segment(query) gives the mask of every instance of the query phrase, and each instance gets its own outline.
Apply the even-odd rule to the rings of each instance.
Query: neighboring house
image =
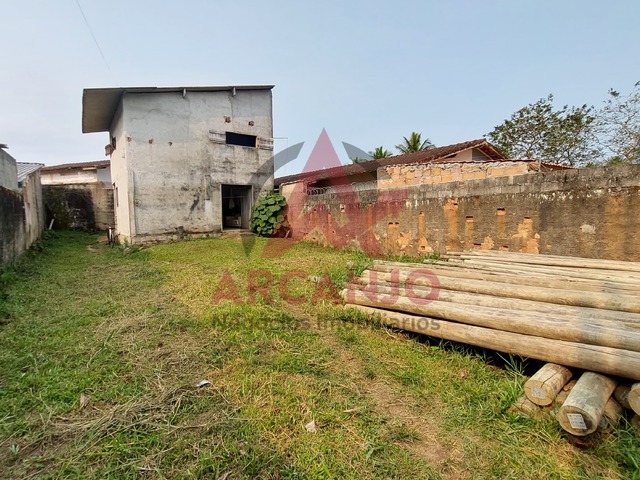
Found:
[[[116,233],[121,242],[140,243],[192,236],[205,236],[230,228],[248,228],[252,206],[259,195],[273,189],[273,157],[272,86],[84,89],[82,132],[109,132],[110,143],[104,148],[111,158],[111,173],[114,191]]]
[[[277,178],[274,183],[286,197],[298,185],[303,184],[306,191],[311,194],[328,192],[339,184],[348,189],[374,188],[383,189],[477,179],[493,176],[504,176],[521,174],[540,169],[539,163],[531,160],[515,160],[509,159],[485,139],[479,139],[442,147],[433,148],[422,151],[362,162]],[[542,170],[547,171],[564,167],[543,163]]]
[[[40,169],[43,164],[23,163],[16,162],[14,158],[5,151],[6,145],[2,144],[0,148],[0,268],[8,266],[30,247],[40,236],[44,228],[44,210],[40,180]]]
[[[59,185],[76,184],[95,183],[100,182],[106,185],[111,186],[110,160],[99,160],[91,162],[72,163],[43,167],[41,173],[42,185]]]
[[[49,221],[53,220],[55,227],[60,229],[105,230],[114,224],[114,212],[113,189],[111,177],[110,160],[99,160],[91,162],[70,163],[43,167],[42,172],[42,180],[45,202],[48,211]]]

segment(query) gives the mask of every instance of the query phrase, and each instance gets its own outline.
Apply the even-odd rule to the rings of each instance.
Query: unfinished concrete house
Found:
[[[115,229],[119,240],[134,244],[182,238],[186,236],[205,236],[228,229],[248,228],[253,204],[260,194],[273,189],[273,154],[272,85],[261,86],[187,87],[157,88],[153,87],[85,89],[83,95],[82,133],[109,132],[109,143],[105,148],[111,159],[111,175],[114,191]]]

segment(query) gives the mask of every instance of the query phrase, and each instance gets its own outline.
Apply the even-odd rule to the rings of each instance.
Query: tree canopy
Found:
[[[428,138],[423,141],[420,133],[412,132],[409,138],[403,136],[403,142],[395,146],[402,154],[415,152],[425,150],[430,148],[434,148],[435,146]]]
[[[593,107],[586,106],[574,107],[565,106],[556,110],[553,105],[553,95],[550,95],[524,107],[515,112],[506,120],[487,135],[489,141],[500,149],[509,157],[514,159],[527,158],[556,162],[571,165],[585,164],[599,156],[598,146],[595,144],[594,125],[596,118]]]
[[[613,89],[609,89],[608,96],[600,110],[590,106],[554,108],[552,94],[518,110],[486,136],[489,141],[511,158],[528,158],[574,165],[621,164],[640,163],[640,82],[636,82],[630,94],[625,95]]]
[[[626,96],[613,89],[608,90],[609,95],[598,115],[596,125],[599,142],[608,156],[607,161],[612,164],[633,163],[640,163],[640,82],[636,82],[632,91]]]

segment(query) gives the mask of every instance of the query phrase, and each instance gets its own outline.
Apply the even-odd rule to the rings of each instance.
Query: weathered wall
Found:
[[[510,176],[524,174],[529,171],[527,162],[512,162],[508,161],[498,162],[472,162],[467,163],[448,163],[403,165],[380,167],[377,172],[378,188],[382,189],[403,187],[436,183],[446,183],[456,181],[462,181],[482,179],[490,177]],[[471,151],[469,151],[469,160],[471,157]]]
[[[109,225],[113,226],[114,220],[113,190],[100,183],[90,183],[86,184],[52,185],[43,186],[44,201],[48,212],[48,221],[54,218],[54,228],[59,229],[98,230],[106,230]]]
[[[55,170],[50,167],[42,170],[42,185],[80,184],[97,182],[101,182],[107,185],[111,185],[111,181],[110,168],[66,168],[62,170]]]
[[[112,128],[111,136],[116,138],[116,149],[112,154],[112,176],[117,192],[116,220],[119,237],[133,243],[172,238],[177,235],[195,235],[219,232],[222,228],[221,184],[253,185],[253,201],[263,192],[273,189],[273,151],[266,149],[237,146],[213,142],[210,137],[210,130],[223,132],[230,131],[269,139],[273,138],[271,94],[270,90],[238,90],[234,96],[230,91],[212,92],[187,92],[185,97],[181,93],[125,94],[122,105]]]
[[[12,156],[0,148],[0,186],[12,190],[18,190],[17,170],[16,161]]]
[[[72,184],[80,184],[96,182],[98,181],[97,173],[95,169],[91,170],[75,169],[66,169],[59,171],[46,171],[42,172],[42,185],[49,185]]]
[[[25,234],[26,248],[39,239],[45,227],[45,210],[40,175],[39,170],[28,175],[23,182],[22,194],[23,200],[25,223]]]
[[[22,195],[16,191],[0,186],[0,268],[4,268],[10,264],[20,255],[26,250],[25,222],[25,218]]]
[[[338,247],[357,246],[375,255],[384,253],[413,255],[478,248],[640,261],[640,165],[560,171],[426,185],[377,191],[373,190],[343,194],[329,194],[306,197],[301,188],[289,188],[286,194],[289,201],[288,217],[294,238],[310,240]]]

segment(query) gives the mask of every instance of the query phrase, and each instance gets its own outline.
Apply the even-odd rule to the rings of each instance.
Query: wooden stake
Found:
[[[530,418],[540,418],[545,414],[545,410],[543,408],[529,400],[526,395],[522,395],[508,410],[512,413],[516,413],[521,414]]]

